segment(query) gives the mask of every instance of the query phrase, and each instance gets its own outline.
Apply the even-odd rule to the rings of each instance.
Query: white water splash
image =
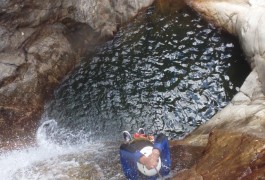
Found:
[[[79,163],[75,159],[64,161],[65,160],[60,160],[60,156],[71,154],[79,154],[85,151],[93,152],[100,148],[102,148],[102,144],[98,143],[97,144],[87,141],[89,136],[81,133],[76,135],[72,134],[63,129],[59,129],[55,120],[48,120],[43,123],[39,128],[36,135],[37,145],[34,147],[29,147],[24,149],[16,150],[11,151],[0,154],[0,180],[12,180],[17,179],[21,180],[26,179],[70,179],[63,174],[52,172],[52,171],[56,171],[56,168],[62,169],[66,169],[70,167],[78,167]],[[34,166],[39,163],[48,164],[49,169],[52,169],[51,173],[50,171],[45,174],[39,174]]]
[[[263,0],[249,0],[249,2],[253,7],[253,5],[260,6],[265,6],[265,1]]]

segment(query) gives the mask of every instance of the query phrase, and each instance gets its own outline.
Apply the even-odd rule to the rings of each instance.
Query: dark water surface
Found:
[[[150,133],[156,133],[163,132],[173,138],[179,138],[207,121],[228,103],[236,93],[250,71],[238,43],[232,36],[222,33],[204,21],[187,7],[172,13],[160,13],[154,5],[130,23],[121,28],[113,40],[98,48],[98,52],[91,57],[84,57],[81,64],[61,85],[54,94],[55,98],[47,107],[45,115],[50,119],[55,119],[59,125],[72,132],[84,132],[98,139],[113,139],[120,138],[122,130],[134,131],[141,127],[145,128]]]

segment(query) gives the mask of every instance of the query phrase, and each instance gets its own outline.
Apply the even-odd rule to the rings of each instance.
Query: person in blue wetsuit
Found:
[[[146,136],[142,128],[135,134],[141,136],[134,139],[132,139],[130,134],[128,131],[124,131],[123,133],[125,141],[120,147],[120,159],[123,171],[127,179],[134,180],[143,180],[145,179],[150,180],[154,180],[159,177],[168,175],[171,169],[171,165],[170,152],[168,140],[166,136],[162,133],[157,136],[153,141],[149,139],[149,136]],[[151,145],[151,149],[148,156],[145,155],[142,150],[146,147],[150,147]],[[149,170],[155,170],[155,173],[149,173]],[[143,170],[141,167],[147,168]]]

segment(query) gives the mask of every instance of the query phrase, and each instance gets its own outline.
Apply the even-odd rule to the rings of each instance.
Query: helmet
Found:
[[[152,176],[156,175],[161,168],[161,159],[159,156],[159,159],[157,167],[153,169],[150,169],[150,170],[146,168],[147,167],[142,164],[138,162],[137,163],[137,167],[139,171],[143,174],[147,176]],[[149,146],[147,146],[145,147],[139,151],[147,157],[152,153],[152,151],[153,147]]]

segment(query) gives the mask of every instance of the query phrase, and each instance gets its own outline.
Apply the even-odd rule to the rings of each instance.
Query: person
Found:
[[[155,138],[152,136],[147,136],[144,131],[141,127],[136,134],[135,132],[133,139],[128,131],[124,131],[123,134],[125,142],[121,144],[120,149],[120,160],[123,171],[127,179],[132,180],[143,180],[141,179],[154,180],[159,177],[168,175],[171,169],[171,163],[169,145],[167,137],[161,133]],[[151,149],[147,150],[150,153],[147,155],[142,151],[148,149],[145,147],[150,147],[151,145]]]

